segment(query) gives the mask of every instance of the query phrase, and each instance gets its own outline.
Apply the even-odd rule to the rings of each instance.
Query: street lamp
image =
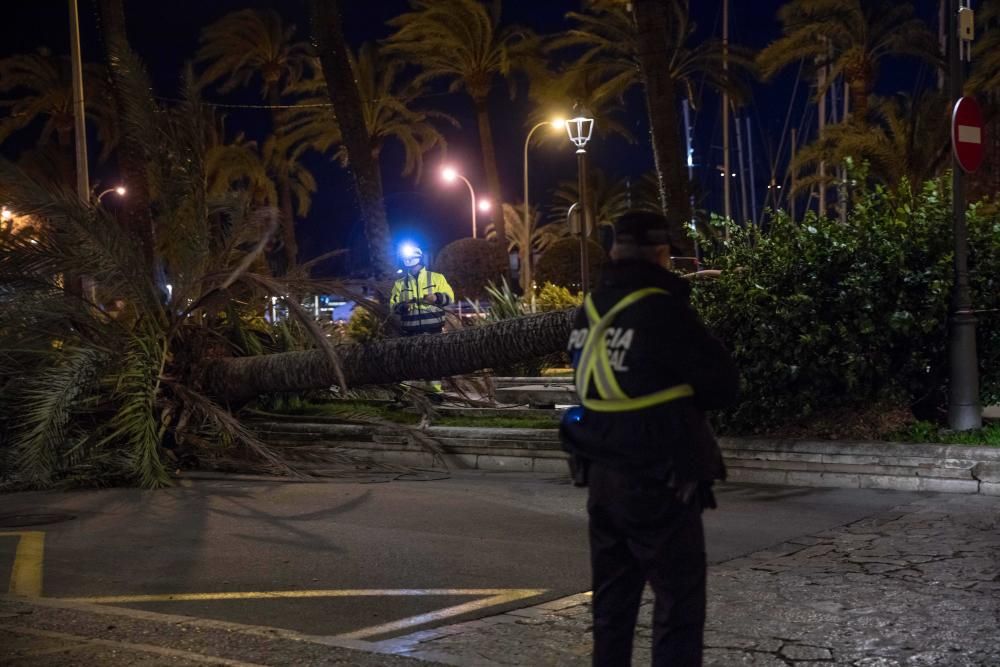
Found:
[[[476,217],[477,201],[474,189],[469,180],[459,173],[452,166],[446,166],[441,171],[441,177],[447,183],[453,183],[457,178],[465,183],[468,188],[470,195],[472,223],[472,238],[477,238],[477,228]],[[490,203],[487,199],[478,203],[480,208],[485,207],[484,211],[490,209]]]
[[[489,199],[480,199],[478,202],[478,208],[480,212],[486,213],[490,212],[492,208],[492,205]]]
[[[104,196],[112,192],[114,192],[118,195],[123,197],[127,192],[126,188],[121,185],[114,187],[110,188],[100,193],[97,198],[98,204]]]
[[[4,222],[8,222],[13,219],[13,215],[12,211],[5,206],[4,205],[0,211],[0,218]]]
[[[592,226],[592,209],[589,197],[586,152],[585,147],[591,138],[594,126],[594,118],[583,108],[579,108],[576,117],[566,121],[565,125],[569,139],[577,147],[578,169],[578,182],[579,202],[582,210],[580,240],[581,287],[583,294],[587,292],[589,284],[589,266],[588,243]]]
[[[555,118],[550,120],[539,122],[530,129],[525,140],[523,149],[524,197],[524,218],[526,227],[529,231],[528,238],[528,247],[519,250],[523,256],[521,260],[526,278],[524,283],[525,287],[530,287],[531,283],[532,253],[530,234],[531,225],[529,199],[529,174],[528,151],[531,138],[535,131],[547,124],[557,131],[563,129],[567,122],[561,118]]]

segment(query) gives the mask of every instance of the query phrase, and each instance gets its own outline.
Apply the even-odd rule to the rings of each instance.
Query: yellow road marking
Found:
[[[528,597],[542,593],[545,589],[319,589],[314,590],[257,591],[245,592],[184,593],[60,598],[61,601],[99,604],[115,604],[153,602],[261,599],[339,597],[384,596],[476,596],[505,597],[514,594],[513,600]]]
[[[383,624],[367,627],[337,636],[338,639],[360,639],[407,629],[443,619],[518,600],[533,597],[544,593],[546,589],[505,589],[492,596],[477,600]]]
[[[8,592],[13,595],[28,597],[41,597],[42,591],[44,543],[44,532],[38,531],[23,531],[19,532],[0,532],[0,536],[15,536],[19,537],[13,564]]]

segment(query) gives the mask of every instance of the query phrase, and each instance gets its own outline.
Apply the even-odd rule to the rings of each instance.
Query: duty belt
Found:
[[[600,412],[624,412],[641,410],[695,394],[690,384],[680,384],[639,397],[629,397],[620,387],[611,364],[605,336],[615,317],[624,310],[642,299],[655,294],[670,294],[665,290],[658,288],[644,288],[631,293],[618,302],[602,317],[598,312],[590,294],[585,300],[584,307],[589,325],[589,331],[577,366],[576,379],[576,390],[583,406],[588,409]],[[600,399],[588,398],[587,394],[592,378]]]

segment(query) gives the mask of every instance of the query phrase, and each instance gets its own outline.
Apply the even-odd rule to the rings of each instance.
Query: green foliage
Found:
[[[1000,423],[985,424],[982,429],[958,432],[942,429],[935,423],[924,421],[919,421],[906,429],[890,434],[889,438],[896,441],[912,443],[951,444],[974,446],[985,446],[1000,447]]]
[[[562,286],[558,286],[546,281],[543,285],[536,298],[536,304],[538,309],[544,311],[552,311],[581,306],[583,302],[583,296],[581,292],[573,293],[567,288]]]
[[[199,392],[200,366],[207,358],[269,352],[288,345],[288,339],[313,337],[315,325],[307,315],[298,330],[271,327],[260,316],[272,296],[285,300],[294,315],[302,311],[287,294],[313,292],[315,284],[300,277],[280,281],[252,271],[276,227],[276,212],[250,208],[242,192],[227,190],[219,197],[210,197],[205,172],[207,147],[206,115],[188,76],[183,101],[173,106],[154,104],[140,64],[127,50],[119,62],[127,73],[125,133],[144,154],[157,242],[156,258],[149,258],[118,218],[99,205],[81,204],[75,194],[34,177],[7,161],[0,159],[0,178],[12,208],[41,222],[34,234],[0,234],[0,388],[0,484],[16,488],[76,484],[132,483],[151,488],[169,484],[169,471],[192,456],[203,461],[239,458],[258,462],[268,471],[289,469],[227,410]],[[81,289],[63,289],[63,283],[76,284],[83,275],[96,286],[93,295]],[[168,297],[155,268],[164,267],[173,289]]]
[[[894,192],[879,186],[870,192],[860,192],[846,225],[809,214],[800,225],[779,212],[772,217],[768,231],[730,226],[730,241],[714,247],[705,243],[707,266],[723,270],[718,281],[699,281],[692,296],[698,310],[733,353],[742,373],[743,401],[723,416],[724,425],[736,431],[762,430],[820,412],[894,399],[915,403],[939,393],[946,376],[947,318],[952,277],[953,253],[949,195],[943,181],[930,181],[916,192],[904,181]],[[975,205],[969,209],[970,277],[975,307],[989,312],[1000,306],[1000,218],[985,216]],[[978,328],[983,402],[997,401],[1000,390],[1000,338],[993,314],[984,311]]]
[[[448,244],[438,253],[432,269],[444,275],[455,292],[457,299],[477,300],[486,296],[487,284],[498,282],[507,273],[509,262],[507,253],[499,243],[483,239],[464,238]]]
[[[367,343],[386,338],[386,320],[369,309],[357,305],[353,311],[345,329],[346,336],[351,341],[357,343]]]
[[[460,126],[452,116],[438,111],[421,109],[418,102],[427,92],[426,87],[418,85],[410,78],[403,75],[404,63],[397,59],[388,58],[376,44],[370,42],[362,45],[356,56],[350,54],[349,59],[355,75],[364,115],[364,122],[376,156],[380,155],[387,141],[394,140],[403,148],[404,160],[402,176],[413,175],[418,182],[422,174],[424,155],[435,148],[446,149],[447,143],[437,126],[445,123],[455,127]],[[321,71],[316,69],[313,75],[290,87],[286,92],[302,96],[297,101],[297,105],[282,115],[288,137],[311,146],[324,153],[338,145],[335,157],[346,166],[349,161],[336,119],[330,107],[326,82]]]
[[[489,310],[485,313],[487,322],[495,322],[520,317],[526,313],[526,307],[521,297],[512,290],[506,279],[502,278],[499,286],[491,282],[487,285],[486,292],[490,301]]]
[[[548,282],[558,286],[571,288],[579,290],[581,280],[580,257],[580,241],[576,238],[568,238],[553,242],[537,262],[536,281],[543,284]],[[607,260],[607,256],[602,247],[594,241],[588,241],[589,276],[591,287],[595,284],[601,268]]]

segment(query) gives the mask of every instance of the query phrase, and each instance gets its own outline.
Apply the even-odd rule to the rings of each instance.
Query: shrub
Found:
[[[386,334],[385,327],[386,323],[384,319],[367,308],[356,305],[345,327],[345,333],[350,342],[361,343],[367,343],[385,338]]]
[[[885,400],[906,401],[917,406],[923,397],[938,395],[947,375],[947,322],[952,276],[953,248],[949,192],[943,179],[915,191],[905,183],[894,193],[880,187],[860,194],[846,224],[810,214],[799,224],[780,213],[774,215],[766,234],[755,228],[730,227],[730,238],[706,257],[708,266],[723,270],[720,280],[700,282],[694,290],[693,300],[711,328],[728,344],[742,372],[743,399],[740,405],[721,416],[724,427],[739,431],[757,431],[827,411]],[[986,311],[1000,307],[1000,217],[986,215],[975,205],[969,209],[970,273],[975,308]],[[981,315],[978,332],[984,402],[996,401],[1000,392],[1000,339],[994,311],[992,325]]]
[[[490,282],[497,283],[507,274],[509,266],[508,255],[498,243],[489,240],[465,238],[456,241],[444,247],[438,255],[432,269],[444,275],[454,290],[457,299],[468,299],[477,300],[486,297],[486,287]]]
[[[572,293],[568,288],[555,285],[550,282],[546,282],[538,293],[536,300],[536,304],[539,310],[546,311],[552,311],[581,306],[584,298],[580,292]]]
[[[557,286],[571,288],[579,291],[580,283],[580,251],[579,240],[574,238],[557,240],[548,247],[537,262],[535,280],[539,283],[551,283]],[[594,285],[601,268],[606,261],[607,257],[602,247],[594,241],[588,241],[589,272],[590,286]]]

